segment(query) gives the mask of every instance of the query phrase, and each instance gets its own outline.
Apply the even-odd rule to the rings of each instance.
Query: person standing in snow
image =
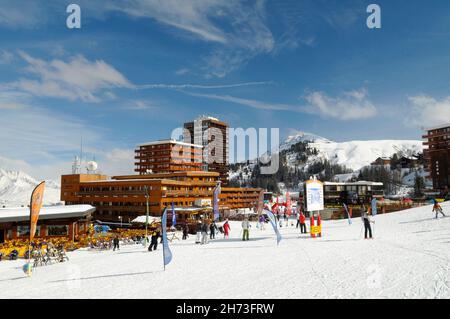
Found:
[[[117,250],[115,249],[120,250],[119,245],[119,236],[118,238],[117,234],[113,240],[113,251]]]
[[[306,218],[304,214],[302,213],[304,212],[300,212],[299,219],[301,234],[305,234],[307,233],[306,222]]]
[[[215,234],[218,229],[217,224],[216,226],[215,221],[213,221],[210,225],[209,227],[210,231],[210,239],[215,239]]]
[[[361,217],[364,224],[365,232],[365,239],[368,239],[368,232],[369,234],[369,238],[373,240],[372,233],[371,223],[375,223],[374,222],[370,220],[369,214],[368,210],[367,212],[365,208],[363,205],[362,213]]]
[[[444,216],[442,217],[446,217],[446,216],[443,211],[441,206],[440,206],[438,202],[434,197],[432,200],[433,204],[433,208],[432,212],[434,212],[436,213],[436,217],[434,218],[438,219],[438,214],[440,213]]]
[[[201,236],[202,234],[201,243],[203,245],[208,243],[208,225],[206,221],[206,219],[201,226]]]
[[[259,218],[260,228],[260,230],[265,230],[265,219],[264,215],[261,214]]]
[[[223,226],[224,232],[224,238],[229,238],[229,233],[231,229],[230,226],[228,219],[227,218]]]
[[[202,226],[202,222],[199,220],[196,227],[196,244],[200,244],[201,242],[201,234]]]
[[[189,227],[187,223],[186,223],[183,228],[183,235],[182,240],[186,240],[188,237],[189,231]]]
[[[249,240],[249,233],[250,223],[248,219],[249,218],[245,218],[243,222],[242,221],[243,237],[243,241]]]
[[[297,222],[296,225],[296,229],[299,228],[300,224],[300,209],[298,206],[295,211],[295,217]]]
[[[157,250],[158,240],[159,237],[161,237],[160,233],[158,229],[157,229],[153,231],[151,237],[151,241],[150,245],[148,249],[148,251]]]

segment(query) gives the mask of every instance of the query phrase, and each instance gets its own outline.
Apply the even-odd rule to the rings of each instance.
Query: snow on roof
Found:
[[[137,145],[140,146],[149,146],[153,145],[170,144],[174,144],[182,146],[192,147],[199,148],[203,148],[203,146],[196,144],[187,143],[179,141],[173,140],[174,139],[170,139],[166,140],[162,140],[149,142]]]
[[[95,211],[95,207],[88,205],[71,205],[65,206],[59,205],[61,206],[54,206],[42,207],[39,215],[39,219],[55,219],[62,218],[79,217],[83,217]],[[29,220],[30,211],[28,207],[22,207],[18,208],[0,208],[0,222],[12,222],[25,221]]]
[[[145,216],[140,216],[131,221],[131,223],[140,223],[145,224],[146,222],[146,216],[144,215]],[[149,224],[161,222],[161,217],[155,217],[149,216]]]
[[[378,182],[358,181],[356,182],[324,182],[324,185],[360,185],[377,186],[383,186],[383,183],[379,182]]]

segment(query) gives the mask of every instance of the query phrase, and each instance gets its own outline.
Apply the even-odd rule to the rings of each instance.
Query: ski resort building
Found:
[[[55,206],[43,207],[40,213],[36,231],[36,238],[66,237],[69,239],[73,239],[79,235],[84,234],[88,231],[88,225],[91,219],[91,215],[95,211],[95,207],[88,205],[75,205],[71,206]],[[0,208],[0,243],[10,240],[25,239],[29,238],[30,228],[30,209],[26,207],[24,208]]]
[[[427,162],[427,169],[433,182],[433,189],[443,192],[448,192],[450,185],[450,124],[449,124],[428,128],[426,134],[421,137],[426,140],[423,143],[426,148],[424,151],[424,157]]]
[[[229,134],[228,130],[229,126],[227,123],[223,122],[216,118],[208,116],[202,116],[195,120],[184,124],[184,142],[203,146],[202,170],[207,171],[218,172],[220,175],[220,180],[224,186],[228,184],[229,160]]]
[[[330,208],[342,207],[343,204],[352,205],[360,205],[369,203],[372,198],[382,199],[384,196],[384,184],[380,182],[359,181],[357,182],[324,182],[324,199],[325,207]],[[306,184],[302,184],[300,197],[305,199],[306,189]]]
[[[87,204],[95,207],[94,217],[98,220],[112,222],[122,221],[127,223],[139,216],[145,215],[147,205],[146,188],[148,192],[148,203],[150,215],[159,217],[164,209],[173,205],[179,208],[186,208],[186,212],[193,207],[204,207],[211,210],[214,189],[220,176],[218,172],[190,171],[169,173],[157,173],[142,175],[130,175],[109,177],[97,174],[82,174],[62,175],[61,180],[61,200],[66,202],[66,205]],[[247,188],[230,188],[222,187],[219,197],[219,208],[222,212],[242,208],[253,208],[257,203],[261,189]],[[183,216],[187,219],[191,217],[188,215]]]
[[[202,168],[202,146],[173,140],[164,140],[162,141],[156,141],[138,145],[138,147],[135,151],[135,170],[138,174],[143,175],[151,173],[170,173],[180,171],[200,171]]]

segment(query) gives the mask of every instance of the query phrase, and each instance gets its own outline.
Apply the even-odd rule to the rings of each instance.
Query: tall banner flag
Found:
[[[170,249],[168,244],[167,231],[167,208],[165,208],[162,217],[161,224],[162,222],[161,228],[162,226],[162,233],[163,251],[163,255],[164,271],[165,269],[166,264],[167,265],[171,262],[172,258],[172,253]]]
[[[277,245],[279,245],[279,244],[282,239],[282,237],[278,229],[274,214],[269,210],[265,209],[264,211],[267,215],[272,226],[277,237]]]
[[[347,205],[344,203],[343,205],[345,210],[347,214],[348,220],[349,225],[353,224],[352,223],[352,220],[350,216],[350,213],[349,213]]]
[[[219,195],[221,191],[221,187],[219,182],[214,190],[213,197],[213,204],[214,220],[216,221],[220,218],[219,207]]]
[[[42,182],[35,188],[31,196],[30,205],[30,238],[29,236],[30,244],[33,239],[35,235],[37,224],[39,217],[40,211],[42,207],[43,200],[45,187],[45,182]]]
[[[176,214],[174,204],[174,203],[173,201],[171,206],[172,210],[172,225],[173,227],[176,226],[177,222],[176,221]]]
[[[376,216],[377,214],[377,199],[375,198],[373,198],[371,202],[372,212],[372,216]]]

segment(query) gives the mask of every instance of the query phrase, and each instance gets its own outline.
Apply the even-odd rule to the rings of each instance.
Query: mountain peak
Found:
[[[287,150],[292,146],[301,142],[322,143],[329,143],[333,142],[321,136],[312,133],[300,131],[297,131],[295,134],[288,136],[284,142],[280,145],[280,150]]]
[[[25,206],[29,204],[30,197],[33,190],[39,182],[35,179],[22,171],[8,170],[0,168],[0,206]],[[48,181],[44,193],[44,205],[52,205],[60,202],[60,187],[55,181]]]

